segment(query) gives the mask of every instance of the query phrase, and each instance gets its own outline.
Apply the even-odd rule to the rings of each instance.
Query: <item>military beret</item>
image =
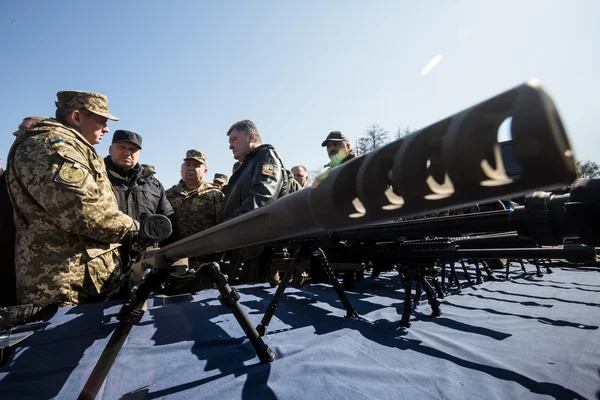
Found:
[[[348,141],[348,138],[339,131],[333,131],[328,134],[328,135],[326,139],[322,142],[322,147],[326,147],[328,141]]]
[[[65,107],[75,109],[79,109],[84,108],[93,113],[107,118],[111,120],[118,121],[118,118],[109,113],[108,108],[108,100],[107,96],[101,94],[81,91],[61,91],[57,93],[57,98],[56,107]]]

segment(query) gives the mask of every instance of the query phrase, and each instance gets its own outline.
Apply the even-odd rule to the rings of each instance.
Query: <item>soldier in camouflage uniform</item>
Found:
[[[107,97],[100,94],[76,91],[57,92],[56,119],[45,119],[18,137],[10,150],[6,174],[10,198],[13,205],[16,230],[15,259],[18,302],[22,304],[30,303],[40,306],[51,304],[64,306],[103,299],[117,288],[119,268],[119,242],[128,232],[137,230],[137,225],[133,219],[119,211],[103,161],[94,148],[108,131],[107,119],[118,120],[109,113]]]
[[[220,173],[215,173],[213,180],[213,186],[214,186],[221,190],[228,182],[228,178],[227,175]]]
[[[181,239],[185,238],[215,225],[219,222],[219,217],[225,196],[220,190],[203,179],[208,170],[206,166],[206,157],[202,152],[195,150],[188,150],[181,171],[182,181],[165,192],[175,214]],[[205,259],[201,257],[189,259],[190,267],[196,269]]]

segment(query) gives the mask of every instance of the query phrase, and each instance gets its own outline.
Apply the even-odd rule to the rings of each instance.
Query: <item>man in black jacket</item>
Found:
[[[143,215],[160,214],[168,217],[173,214],[173,210],[165,195],[165,191],[162,185],[156,178],[152,170],[144,167],[138,163],[141,151],[142,137],[134,132],[123,130],[116,130],[113,136],[112,144],[109,148],[109,155],[105,159],[108,175],[114,189],[120,210],[139,222]]]
[[[233,124],[227,133],[229,140],[229,147],[232,151],[234,158],[242,164],[231,177],[228,183],[223,189],[225,200],[221,213],[221,219],[226,220],[243,214],[268,204],[288,193],[288,177],[280,157],[272,145],[262,143],[262,138],[255,124],[247,119]]]
[[[255,124],[247,119],[233,124],[227,133],[229,140],[229,147],[232,151],[235,159],[241,163],[222,190],[225,196],[224,204],[221,211],[221,221],[228,220],[269,204],[288,193],[288,175],[280,157],[272,145],[262,143],[262,137]],[[260,257],[265,247],[255,246],[245,249],[241,252],[236,250],[230,253],[230,262],[232,270],[228,274],[235,276],[241,261],[245,263],[241,278],[242,282],[262,281],[266,278],[268,270],[259,270]],[[279,280],[278,274],[271,278],[273,284]],[[263,259],[267,256],[263,255]]]
[[[135,132],[124,130],[116,130],[113,136],[112,143],[109,149],[109,155],[104,159],[109,179],[112,184],[120,210],[139,222],[146,216],[153,214],[165,215],[171,219],[174,227],[174,211],[165,194],[164,186],[154,177],[155,172],[138,163],[142,146],[142,137]],[[168,240],[165,244],[176,240],[178,234],[174,232]],[[122,265],[127,265],[129,259],[124,257]],[[125,247],[129,243],[123,243]]]

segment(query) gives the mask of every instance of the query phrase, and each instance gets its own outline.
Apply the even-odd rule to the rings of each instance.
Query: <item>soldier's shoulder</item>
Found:
[[[218,197],[224,196],[219,187],[207,182],[204,182],[202,189],[199,191],[199,195],[203,197],[220,198]]]
[[[75,130],[53,120],[43,120],[37,124],[23,135],[17,139],[16,143],[19,143],[19,149],[40,147],[52,151],[67,149],[74,147],[82,147],[82,143],[78,136],[79,135]]]
[[[268,144],[266,145],[262,145],[260,149],[258,151],[256,157],[259,161],[267,160],[278,163],[279,157],[277,152],[273,146]]]
[[[168,195],[172,194],[176,194],[181,193],[182,189],[182,185],[179,183],[172,186],[164,192]]]

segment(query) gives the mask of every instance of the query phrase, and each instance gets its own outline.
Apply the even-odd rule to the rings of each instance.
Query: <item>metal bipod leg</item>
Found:
[[[432,308],[432,316],[438,316],[442,314],[441,310],[439,306],[439,301],[435,298],[432,287],[430,285],[427,281],[425,277],[421,275],[418,279],[426,294],[429,303]]]
[[[454,267],[454,263],[449,263],[450,265],[450,278],[448,281],[448,287],[450,288],[452,285],[453,284],[456,283],[456,286],[459,290],[462,289],[462,285],[461,287],[460,282],[458,279],[458,275],[456,273],[456,268]],[[452,283],[451,285],[450,283],[451,281]]]
[[[420,279],[416,279],[415,290],[415,296],[413,302],[411,306],[411,315],[415,311],[418,306],[421,299],[422,293],[422,284]]]
[[[481,260],[481,262],[487,275],[489,280],[497,280],[495,276],[493,274],[490,267],[486,261],[485,260]]]
[[[469,284],[472,284],[472,280],[469,273],[468,272],[467,268],[464,262],[464,260],[461,260],[460,262],[462,266],[463,272]]]
[[[256,328],[260,336],[265,336],[267,327],[275,313],[279,302],[288,284],[290,278],[299,263],[310,257],[313,250],[310,245],[301,246],[295,251],[291,261],[286,270],[269,305],[265,314]],[[313,254],[319,259],[321,267],[323,268],[346,310],[346,317],[357,317],[358,315],[350,303],[347,297],[329,264],[322,249],[316,249]]]
[[[412,271],[408,272],[408,268],[403,268],[403,273],[401,273],[401,278],[403,279],[404,283],[405,296],[404,303],[402,318],[401,317],[400,325],[404,327],[410,327],[410,318],[412,307],[411,295],[412,289]]]
[[[479,284],[483,283],[482,276],[479,264],[477,261],[474,261],[474,263],[476,270],[476,283]]]
[[[442,262],[441,273],[441,283],[442,287],[444,287],[446,278],[446,263],[444,262]]]
[[[549,260],[544,260],[547,265],[546,266],[546,273],[549,274],[553,273],[553,270],[551,268],[551,260],[547,259]]]
[[[520,262],[522,272],[524,273],[528,272],[527,271],[525,267],[522,259],[519,259],[519,264]]]
[[[536,271],[536,276],[539,277],[543,277],[543,274],[540,267],[540,263],[539,260],[536,259],[535,261]]]
[[[225,276],[221,271],[217,263],[213,262],[203,267],[208,269],[216,287],[220,294],[218,298],[221,304],[225,307],[230,309],[241,327],[256,351],[258,358],[263,364],[273,361],[275,357],[272,351],[263,341],[261,337],[239,303],[240,296],[235,289],[230,287]]]
[[[336,292],[346,311],[347,312],[345,316],[347,318],[353,318],[358,317],[358,315],[351,304],[338,280],[337,279],[322,249],[318,248],[313,253],[319,260],[322,267],[325,271],[329,279],[329,281],[333,286]]]
[[[305,246],[300,246],[294,253],[291,260],[282,277],[278,285],[275,293],[268,306],[266,311],[256,329],[260,336],[264,336],[266,333],[266,329],[277,309],[278,304],[289,282],[289,280],[296,267],[300,262],[309,257],[309,248]]]
[[[443,288],[440,283],[435,274],[435,269],[432,275],[432,281],[437,293],[439,298],[445,298],[446,293],[443,290]]]

